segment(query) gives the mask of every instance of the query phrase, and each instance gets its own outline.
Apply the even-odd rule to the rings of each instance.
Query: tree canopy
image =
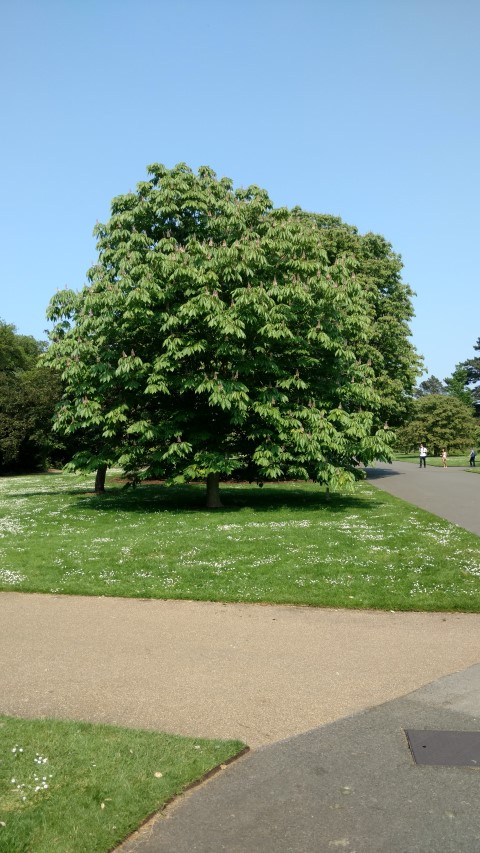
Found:
[[[420,382],[413,395],[417,398],[432,394],[446,394],[447,390],[444,383],[434,375],[430,375],[427,379]]]
[[[451,376],[445,379],[445,385],[447,394],[456,397],[472,409],[474,401],[472,390],[468,386],[469,376],[465,364],[459,363],[456,367]]]
[[[149,179],[138,184],[136,191],[113,199],[110,220],[96,227],[98,261],[88,272],[88,284],[79,292],[63,290],[52,298],[47,315],[54,324],[45,363],[61,371],[65,391],[56,416],[56,430],[76,436],[84,448],[75,461],[84,468],[119,463],[130,477],[165,477],[176,482],[206,477],[212,506],[219,500],[215,492],[221,475],[245,476],[251,480],[308,477],[336,488],[358,477],[357,463],[389,458],[392,435],[383,419],[412,388],[417,364],[414,350],[407,344],[408,292],[399,285],[397,261],[391,287],[368,275],[350,246],[329,248],[316,218],[298,210],[274,209],[266,192],[258,187],[235,190],[229,178],[218,179],[212,170],[202,166],[196,175],[183,163],[170,170],[158,164],[149,167]],[[388,244],[373,235],[361,245],[367,258],[391,259]],[[391,342],[393,323],[404,339],[402,345]],[[395,322],[393,304],[402,304]]]
[[[475,365],[475,358],[469,362],[462,362],[457,364],[451,376],[445,378],[443,382],[433,375],[429,376],[426,380],[422,381],[414,391],[414,396],[418,398],[426,395],[439,394],[455,396],[467,405],[475,408],[476,393],[479,398],[478,389],[473,389],[468,386],[470,385],[480,380],[480,359],[478,359],[479,364],[477,381],[475,367],[469,367],[468,365]]]
[[[322,214],[303,214],[312,218],[318,229],[321,246],[325,249],[330,263],[343,256],[351,257],[354,264],[354,273],[367,299],[370,322],[370,334],[364,352],[365,357],[369,359],[375,374],[375,387],[381,398],[381,404],[378,417],[395,427],[404,421],[417,378],[421,372],[423,360],[417,353],[410,339],[409,323],[413,316],[412,298],[414,294],[409,285],[402,281],[401,274],[403,266],[401,258],[383,236],[369,232],[364,235],[359,234],[357,228],[343,222],[340,218]]]

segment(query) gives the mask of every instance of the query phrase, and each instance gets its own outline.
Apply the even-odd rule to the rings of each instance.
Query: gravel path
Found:
[[[106,722],[157,729],[196,736],[239,738],[253,747],[271,743],[413,690],[437,677],[468,666],[480,660],[480,618],[475,614],[395,613],[293,607],[36,595],[11,592],[0,594],[0,667],[2,674],[0,712],[27,717],[45,716]]]

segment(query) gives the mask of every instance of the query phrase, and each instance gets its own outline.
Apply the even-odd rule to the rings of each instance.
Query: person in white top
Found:
[[[420,445],[419,452],[419,456],[420,466],[418,467],[422,468],[422,463],[424,468],[426,468],[426,466],[427,448],[422,444]]]

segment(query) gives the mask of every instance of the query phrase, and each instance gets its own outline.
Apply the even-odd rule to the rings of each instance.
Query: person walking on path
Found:
[[[470,467],[476,467],[475,459],[476,455],[476,452],[474,448],[472,448],[470,454],[469,461]]]
[[[442,460],[443,468],[447,468],[447,454],[446,449],[443,449],[442,452],[441,456]]]
[[[419,452],[419,460],[420,464],[419,467],[422,468],[422,463],[424,468],[426,468],[426,466],[427,448],[422,444],[420,445]]]

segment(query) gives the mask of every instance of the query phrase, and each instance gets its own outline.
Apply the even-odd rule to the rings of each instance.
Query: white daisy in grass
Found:
[[[10,585],[14,585],[19,584],[26,580],[26,577],[20,572],[8,569],[0,569],[0,583],[4,583]]]

